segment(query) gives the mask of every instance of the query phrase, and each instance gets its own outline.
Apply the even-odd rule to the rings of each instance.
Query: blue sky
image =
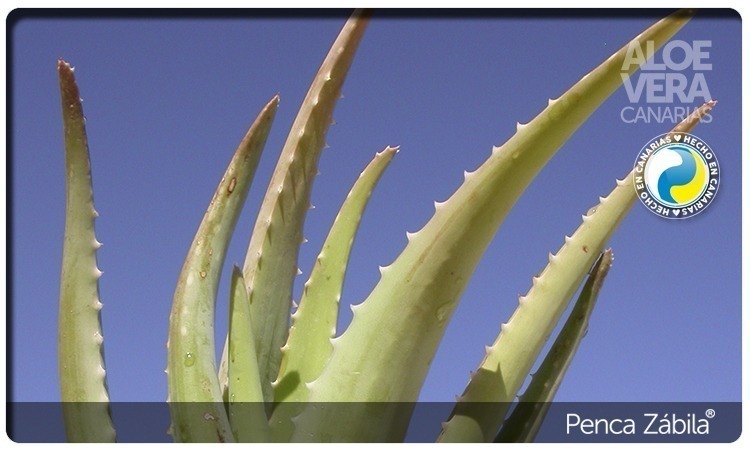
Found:
[[[278,91],[282,102],[228,255],[217,308],[217,335],[224,341],[229,267],[242,263],[258,207],[288,130],[312,78],[346,17],[255,18],[251,13],[233,18],[26,18],[14,25],[12,39],[12,203],[13,400],[20,401],[59,401],[56,352],[57,305],[64,219],[64,158],[55,65],[59,56],[74,64],[84,103],[93,169],[98,239],[105,244],[98,252],[107,371],[111,398],[116,401],[165,401],[166,336],[171,299],[181,264],[207,205],[235,147],[260,108]],[[527,122],[579,78],[660,17],[510,17],[466,18],[389,17],[376,14],[360,46],[334,117],[313,192],[314,209],[308,214],[295,299],[335,215],[360,170],[387,144],[402,147],[376,189],[355,242],[342,303],[360,303],[379,279],[378,266],[391,263],[406,244],[405,232],[418,230],[431,217],[433,200],[444,200],[462,183],[462,170],[473,170],[515,131],[515,121]],[[705,212],[684,222],[660,219],[637,203],[610,242],[616,257],[585,338],[556,399],[563,401],[739,401],[741,397],[740,20],[699,14],[675,37],[685,41],[710,40],[709,59],[713,69],[704,73],[712,96],[719,101],[711,121],[693,131],[712,146],[721,164],[721,185],[717,198]],[[484,345],[491,343],[536,274],[580,222],[580,217],[630,169],[642,145],[672,128],[672,123],[624,123],[619,114],[633,104],[621,88],[582,126],[529,187],[501,227],[470,282],[444,336],[420,397],[426,401],[453,401],[483,357]],[[342,327],[351,316],[347,306],[341,310]]]

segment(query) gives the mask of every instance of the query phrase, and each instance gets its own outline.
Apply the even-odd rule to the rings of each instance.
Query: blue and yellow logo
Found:
[[[700,212],[715,198],[719,183],[719,167],[715,154],[701,139],[688,134],[677,133],[658,136],[643,148],[636,161],[634,182],[638,196],[643,204],[656,214],[666,218],[688,218]]]

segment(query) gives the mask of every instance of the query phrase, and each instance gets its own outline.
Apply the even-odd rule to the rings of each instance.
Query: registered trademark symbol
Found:
[[[716,413],[715,414],[715,410],[711,409],[707,409],[705,412],[705,416],[710,419],[714,417]]]

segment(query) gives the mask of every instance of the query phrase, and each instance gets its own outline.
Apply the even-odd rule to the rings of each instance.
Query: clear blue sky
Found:
[[[166,338],[171,299],[181,264],[207,205],[235,147],[260,108],[279,91],[281,104],[247,203],[231,245],[219,294],[217,334],[224,342],[229,267],[243,260],[254,218],[289,127],[316,70],[345,18],[244,18],[123,19],[119,18],[23,19],[12,30],[12,201],[13,399],[20,401],[59,401],[56,352],[57,310],[64,216],[64,161],[56,64],[59,56],[73,63],[84,100],[93,170],[98,239],[105,244],[98,253],[107,368],[111,398],[116,401],[165,401]],[[405,231],[416,231],[431,217],[433,200],[445,200],[462,181],[462,170],[473,170],[515,131],[515,121],[527,122],[573,83],[659,17],[391,19],[376,15],[363,39],[334,116],[337,122],[328,133],[330,148],[323,153],[305,233],[310,242],[302,247],[296,298],[340,204],[362,168],[386,144],[402,147],[383,177],[369,205],[355,243],[342,303],[360,303],[379,279],[378,265],[388,265],[406,245]],[[556,398],[562,401],[739,401],[741,397],[740,19],[721,19],[700,14],[676,36],[684,41],[709,40],[712,70],[705,74],[712,96],[718,100],[712,123],[700,125],[694,132],[712,146],[721,164],[721,188],[710,209],[687,221],[666,221],[636,204],[610,243],[616,256],[584,341]],[[670,123],[626,124],[619,112],[631,103],[621,88],[578,130],[524,194],[499,231],[466,290],[436,356],[420,398],[427,401],[452,401],[481,361],[485,344],[490,344],[539,270],[580,222],[580,216],[613,188],[615,178],[626,175],[643,143],[673,127]],[[349,307],[343,307],[342,321],[350,319]]]

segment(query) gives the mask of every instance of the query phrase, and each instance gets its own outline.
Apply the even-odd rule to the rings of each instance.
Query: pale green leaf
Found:
[[[181,271],[173,300],[169,328],[167,373],[173,437],[178,442],[223,442],[233,440],[217,375],[214,336],[214,312],[219,279],[229,241],[245,200],[274,116],[278,105],[277,95],[262,110],[238,147],[215,193],[199,227]]]
[[[236,441],[241,443],[256,442],[268,442],[270,438],[270,432],[264,404],[254,343],[248,298],[241,270],[235,265],[232,274],[230,293],[230,314],[228,352],[228,409],[230,424]]]
[[[357,10],[347,22],[318,71],[298,113],[282,151],[259,212],[246,255],[243,271],[251,306],[251,315],[265,401],[269,402],[273,400],[272,382],[276,379],[281,358],[281,348],[287,337],[291,304],[292,286],[298,269],[297,262],[299,247],[303,240],[302,232],[305,216],[310,204],[310,195],[320,154],[325,144],[325,136],[332,119],[334,107],[341,94],[341,88],[370,15]]]
[[[320,252],[308,280],[305,284],[299,307],[292,317],[292,324],[286,345],[282,349],[282,359],[278,379],[275,383],[275,401],[280,404],[275,407],[271,422],[275,442],[286,441],[291,437],[292,427],[291,418],[297,414],[309,395],[306,383],[313,381],[320,375],[332,352],[331,340],[335,335],[340,299],[351,248],[366,205],[377,182],[397,151],[397,147],[387,147],[375,157],[360,175],[340,209]]]
[[[101,245],[96,239],[94,231],[94,220],[98,215],[94,208],[90,161],[82,105],[72,66],[60,59],[58,65],[59,88],[61,93],[66,169],[66,212],[60,292],[58,342],[59,373],[65,430],[68,442],[115,442],[115,432],[110,415],[110,409],[103,352],[103,338],[100,319],[101,304],[99,297],[98,281],[102,273],[97,266],[96,251]]]

